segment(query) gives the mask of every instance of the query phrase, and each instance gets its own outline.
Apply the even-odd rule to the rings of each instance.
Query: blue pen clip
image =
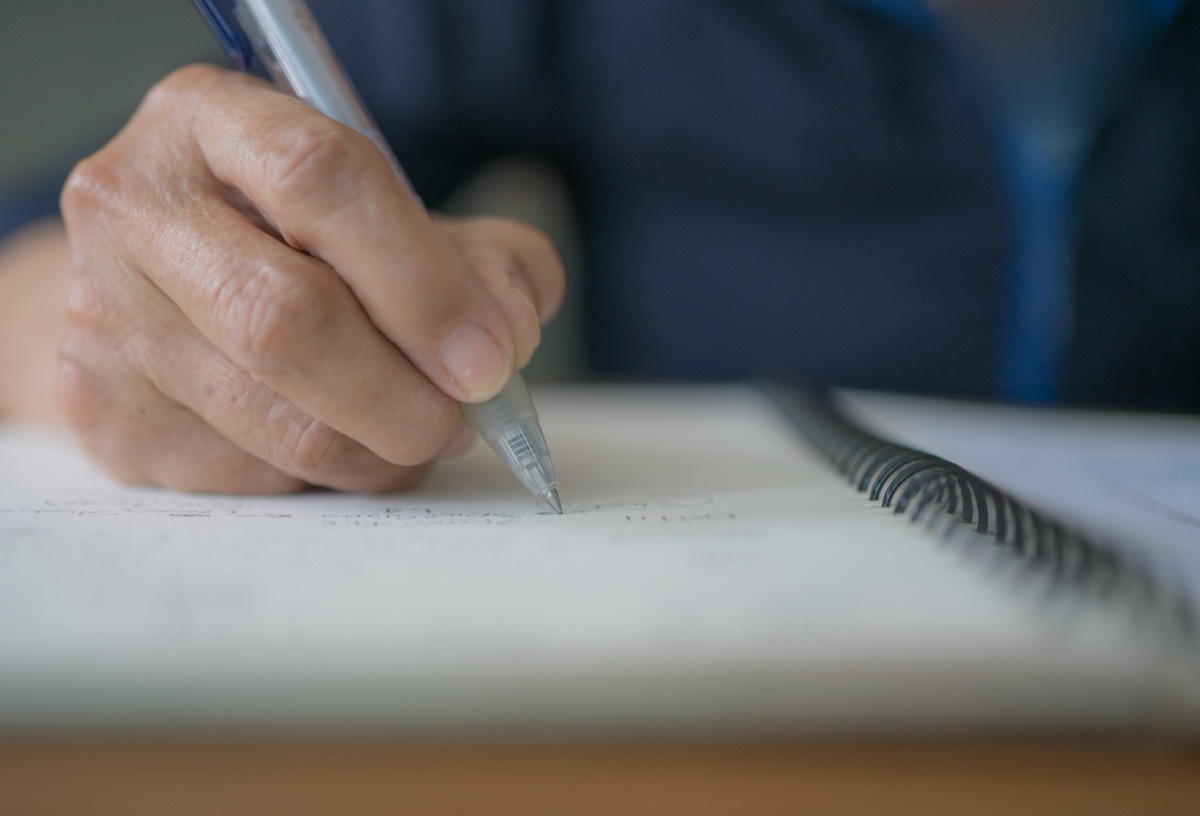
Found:
[[[251,71],[255,60],[255,52],[250,38],[238,22],[236,11],[237,0],[193,0],[194,4],[203,16],[228,54],[233,64],[238,70]]]

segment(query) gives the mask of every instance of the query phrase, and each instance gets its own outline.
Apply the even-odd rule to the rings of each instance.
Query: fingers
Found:
[[[510,324],[516,327],[515,361],[518,368],[526,364],[540,341],[540,325],[552,317],[561,305],[564,292],[564,278],[562,264],[554,247],[542,233],[518,222],[497,218],[474,218],[464,219],[435,216],[434,221],[455,243],[480,283],[485,287]]]
[[[556,309],[562,296],[563,272],[552,246],[534,230],[497,219],[432,219],[396,178],[374,144],[252,78],[208,68],[182,70],[158,86],[117,139],[74,171],[61,200],[75,265],[59,400],[86,443],[121,479],[159,483],[182,489],[274,492],[312,484],[359,491],[405,487],[420,478],[430,460],[469,441],[456,400],[486,399],[534,352],[542,321]]]
[[[284,245],[246,221],[235,209],[217,200],[193,217],[206,224],[197,241],[154,243],[138,240],[127,250],[136,263],[152,266],[154,283],[163,287],[203,337],[233,364],[243,383],[261,382],[316,421],[351,438],[392,464],[414,466],[432,459],[458,431],[462,417],[453,400],[432,384],[371,322],[344,281],[324,263]],[[249,429],[234,427],[237,417],[223,421],[223,413],[265,414],[270,406],[242,404],[200,413],[235,439],[248,441]],[[162,382],[160,387],[192,406],[202,405],[198,395]],[[251,443],[247,449],[264,452]]]
[[[477,401],[497,394],[512,372],[517,349],[536,345],[536,339],[517,335],[530,330],[525,320],[512,326],[447,234],[435,227],[421,205],[391,171],[384,157],[367,138],[313,111],[304,104],[224,73],[215,73],[209,78],[221,91],[201,95],[191,118],[191,133],[215,178],[240,190],[272,222],[289,244],[312,254],[337,271],[373,323],[442,391],[460,401]]]
[[[267,494],[294,492],[304,487],[306,482],[283,473],[237,447],[183,407],[173,403],[136,380],[116,382],[93,371],[80,359],[68,353],[60,356],[56,385],[58,401],[76,430],[84,448],[117,480],[129,484],[152,484],[180,491]]]
[[[310,483],[345,490],[385,491],[413,486],[424,474],[426,467],[408,468],[390,464],[345,435],[316,420],[229,362],[183,321],[182,315],[147,286],[105,287],[106,281],[87,278],[75,282],[59,366],[58,399],[87,449],[121,481],[154,484],[190,491],[271,493],[291,491]],[[123,336],[105,322],[137,311],[148,319],[140,331]]]
[[[398,465],[383,458],[343,430],[318,419],[230,362],[198,335],[175,334],[171,357],[192,376],[180,378],[161,368],[148,370],[147,377],[164,396],[192,410],[211,428],[257,458],[266,462],[280,471],[309,484],[341,490],[381,492],[412,488],[425,474],[433,455],[423,457],[410,466]]]

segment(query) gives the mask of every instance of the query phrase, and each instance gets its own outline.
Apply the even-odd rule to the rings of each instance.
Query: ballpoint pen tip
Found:
[[[549,505],[554,509],[557,514],[563,514],[562,506],[558,492],[552,488],[545,493],[544,497]]]

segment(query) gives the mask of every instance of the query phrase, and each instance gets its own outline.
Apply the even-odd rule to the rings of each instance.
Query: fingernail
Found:
[[[455,330],[443,344],[441,357],[443,365],[449,375],[464,393],[471,399],[482,400],[497,394],[512,372],[512,359],[489,333],[477,324],[467,323]]]

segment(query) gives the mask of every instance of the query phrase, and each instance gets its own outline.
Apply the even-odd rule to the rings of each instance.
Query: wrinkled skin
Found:
[[[252,77],[204,65],[178,70],[153,88],[128,124],[107,146],[74,168],[60,203],[70,249],[63,326],[54,379],[55,404],[90,453],[119,480],[196,491],[279,493],[317,484],[335,489],[385,491],[414,484],[437,456],[463,447],[470,438],[457,403],[493,396],[539,344],[539,325],[559,306],[564,284],[561,263],[548,241],[532,228],[500,219],[450,219],[431,215],[394,175],[372,142]]]

